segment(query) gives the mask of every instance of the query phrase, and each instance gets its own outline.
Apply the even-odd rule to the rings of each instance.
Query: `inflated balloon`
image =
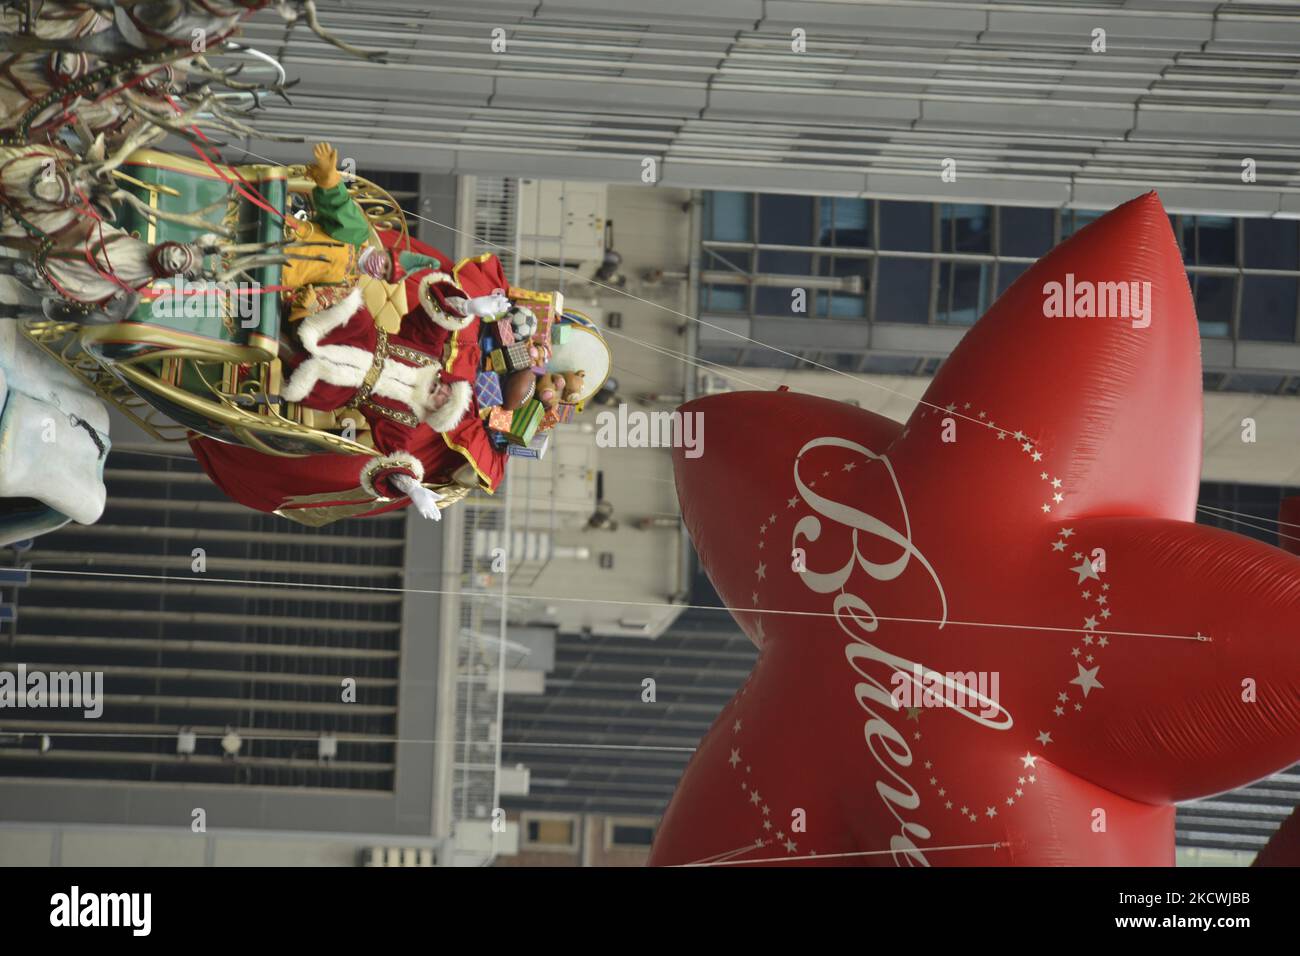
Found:
[[[708,444],[701,458],[675,457],[683,517],[710,578],[760,652],[752,674],[703,740],[663,818],[650,859],[654,864],[1173,865],[1174,802],[1226,791],[1300,759],[1300,558],[1253,540],[1193,523],[1201,459],[1201,370],[1196,318],[1179,250],[1158,197],[1149,193],[1097,220],[1037,263],[972,328],[936,376],[906,426],[839,402],[787,392],[717,394],[683,406],[708,417]]]

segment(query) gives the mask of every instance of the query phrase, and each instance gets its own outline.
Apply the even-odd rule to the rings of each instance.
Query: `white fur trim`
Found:
[[[458,425],[469,409],[472,397],[472,389],[468,381],[458,380],[451,383],[451,394],[443,406],[422,416],[423,420],[436,432],[445,433]]]
[[[301,402],[307,398],[319,382],[349,388],[360,388],[373,362],[372,354],[356,347],[338,345],[334,346],[318,346],[311,356],[295,369],[281,390],[281,396],[286,402]]]
[[[409,373],[409,385],[405,396],[388,396],[398,398],[406,403],[417,418],[422,419],[431,411],[428,404],[429,393],[438,381],[442,367],[438,362],[427,366],[403,369]]]
[[[452,275],[442,272],[434,272],[421,277],[418,288],[418,299],[424,310],[434,324],[454,332],[466,328],[474,319],[473,315],[458,317],[451,315],[444,311],[430,293],[429,288],[432,284],[439,282],[453,283]]]
[[[381,471],[396,469],[404,469],[411,472],[417,481],[422,481],[424,477],[424,469],[422,463],[412,454],[405,452],[399,452],[388,456],[371,458],[362,468],[359,475],[360,487],[373,498],[384,500],[392,500],[378,493],[373,481]]]
[[[311,314],[304,318],[298,323],[299,337],[308,351],[314,352],[320,339],[347,323],[363,304],[362,294],[359,288],[354,288],[344,299],[334,305]]]

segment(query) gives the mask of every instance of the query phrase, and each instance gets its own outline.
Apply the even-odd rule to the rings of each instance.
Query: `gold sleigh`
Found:
[[[287,349],[279,292],[269,290],[236,304],[220,292],[206,296],[198,314],[160,317],[147,301],[126,321],[102,325],[36,320],[24,321],[23,333],[151,436],[164,441],[185,441],[190,431],[280,457],[324,453],[374,454],[363,417],[343,411],[321,412],[278,400],[282,379],[282,357]],[[191,214],[206,208],[205,218],[214,224],[237,225],[241,242],[277,240],[284,235],[293,193],[309,208],[312,183],[303,168],[264,165],[216,166],[167,153],[143,149],[122,166],[122,183],[154,209]],[[407,237],[407,222],[396,200],[375,184],[357,176],[348,187],[375,230],[394,230]],[[392,332],[407,310],[404,286],[366,277],[359,283],[366,304],[380,325]],[[201,229],[148,218],[123,208],[118,225],[149,242],[194,240]],[[280,265],[268,265],[251,272],[260,289],[280,288]],[[258,197],[278,213],[271,213],[249,197]]]

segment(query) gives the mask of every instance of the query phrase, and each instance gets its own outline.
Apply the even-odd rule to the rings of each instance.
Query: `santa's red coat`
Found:
[[[467,413],[456,426],[441,434],[424,424],[411,428],[377,415],[372,420],[372,437],[378,455],[321,454],[292,458],[265,455],[244,446],[225,443],[197,434],[189,440],[197,459],[214,483],[230,498],[255,510],[285,514],[303,509],[341,508],[351,517],[378,514],[406,506],[410,502],[390,481],[401,473],[431,485],[452,484],[456,472],[468,464],[483,489],[493,493],[504,476],[507,454],[493,446],[476,402],[472,398]],[[453,376],[471,381],[482,366],[478,319],[472,318],[457,330],[433,324],[421,303],[419,288],[426,269],[405,276],[411,307],[397,335],[431,355],[440,356],[445,369]],[[407,244],[390,243],[391,235],[385,245],[411,249],[437,258],[471,299],[509,286],[496,256],[464,261],[454,268],[442,253],[411,238]],[[407,454],[418,463],[403,462]]]

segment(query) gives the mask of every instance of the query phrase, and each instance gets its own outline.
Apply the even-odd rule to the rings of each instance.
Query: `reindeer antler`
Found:
[[[386,62],[386,53],[378,51],[365,51],[333,36],[325,30],[319,21],[314,0],[302,0],[302,7],[308,27],[321,39],[339,49],[372,62],[382,63]]]

